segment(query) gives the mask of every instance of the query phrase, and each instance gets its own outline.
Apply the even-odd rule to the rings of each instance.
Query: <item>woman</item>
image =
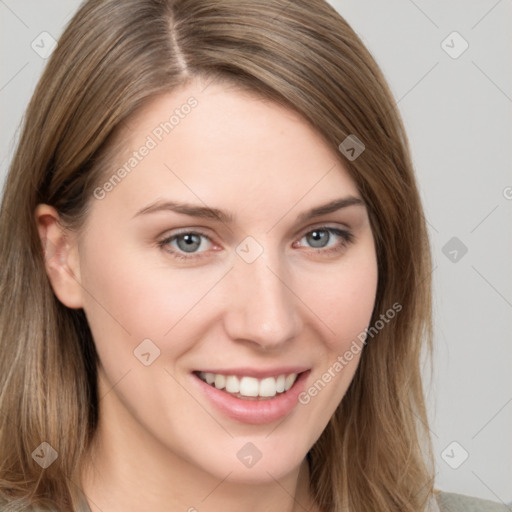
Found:
[[[505,510],[499,505],[434,490],[432,457],[418,360],[424,343],[431,348],[430,255],[426,227],[402,123],[380,69],[350,27],[328,4],[318,1],[91,0],[84,3],[63,34],[28,108],[24,129],[6,182],[1,215],[1,453],[0,492],[4,510],[113,511],[148,510],[358,511]]]

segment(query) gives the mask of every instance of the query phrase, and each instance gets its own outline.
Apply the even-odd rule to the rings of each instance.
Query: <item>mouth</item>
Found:
[[[278,375],[265,377],[260,379],[252,376],[227,374],[199,371],[194,371],[193,374],[199,379],[205,383],[238,399],[252,401],[270,400],[285,393],[291,389],[299,378],[306,371],[295,373],[282,373]]]
[[[238,422],[256,425],[268,424],[275,421],[281,420],[296,411],[302,411],[297,406],[299,402],[298,397],[305,387],[312,369],[305,367],[286,367],[265,370],[245,367],[236,369],[214,369],[190,372],[195,386],[206,402],[205,407],[210,405],[220,414]]]

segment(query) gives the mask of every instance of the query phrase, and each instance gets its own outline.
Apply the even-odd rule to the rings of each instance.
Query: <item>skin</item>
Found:
[[[120,167],[172,111],[194,96],[199,103],[103,200],[93,198],[84,229],[78,233],[59,228],[57,211],[41,203],[34,212],[41,239],[54,249],[45,265],[57,298],[69,308],[84,308],[101,362],[99,369],[100,425],[81,477],[91,512],[138,511],[278,511],[315,510],[308,489],[309,472],[305,457],[326,426],[350,384],[360,359],[359,353],[306,405],[298,404],[286,418],[267,424],[247,424],[226,417],[193,385],[191,371],[205,367],[305,365],[311,369],[306,389],[321,377],[369,324],[377,290],[377,262],[373,237],[365,205],[355,205],[299,223],[299,213],[344,196],[362,197],[337,155],[304,119],[288,109],[225,85],[196,82],[159,97],[129,119],[130,131],[123,135],[124,146],[117,159]],[[168,211],[136,216],[137,211],[158,199],[166,198],[219,208],[237,216],[232,226],[213,219],[199,219]],[[205,257],[181,261],[156,242],[185,229],[200,230],[208,236],[194,252]],[[134,355],[134,349],[147,337],[160,349],[160,356],[146,367]],[[236,247],[249,235],[261,245],[263,253],[249,264],[237,254]],[[325,225],[351,231],[355,240],[344,246],[341,236],[324,232],[324,247],[313,239],[310,232]],[[237,452],[249,441],[263,454],[260,460],[248,469],[237,457]],[[167,249],[187,254],[183,239],[167,243]],[[335,245],[343,248],[337,252],[324,252]]]

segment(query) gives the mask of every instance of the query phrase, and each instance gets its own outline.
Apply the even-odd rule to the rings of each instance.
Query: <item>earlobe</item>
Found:
[[[82,291],[78,253],[78,249],[75,236],[67,230],[63,228],[59,221],[59,214],[54,208],[46,204],[39,204],[35,210],[35,219],[40,239],[46,270],[55,294],[64,305],[72,309],[82,308]]]

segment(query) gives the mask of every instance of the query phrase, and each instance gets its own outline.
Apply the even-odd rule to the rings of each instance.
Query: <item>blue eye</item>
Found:
[[[318,248],[322,249],[327,246],[323,244],[330,242],[333,234],[343,239],[343,247],[349,243],[353,241],[353,236],[350,232],[336,228],[328,227],[320,227],[306,233],[303,237],[307,239],[309,238],[313,248]],[[337,250],[340,244],[335,244],[332,249]],[[331,248],[327,250],[329,250],[330,252]]]
[[[165,238],[157,244],[177,259],[184,260],[198,259],[208,255],[205,251],[198,251],[199,248],[204,246],[201,241],[204,239],[211,243],[211,239],[204,233],[196,231],[184,231]],[[323,254],[329,254],[341,251],[354,241],[354,235],[349,231],[337,228],[325,226],[322,226],[306,232],[299,240],[308,239],[308,243],[312,249],[319,249],[312,252]],[[329,247],[327,244],[334,238],[335,242],[337,236],[340,240]]]
[[[179,259],[185,259],[201,257],[203,253],[196,254],[197,249],[201,246],[201,236],[211,242],[210,238],[202,233],[189,231],[191,232],[184,232],[176,234],[161,241],[159,245],[164,248],[174,256]],[[176,241],[177,249],[169,245]]]
[[[175,237],[175,239],[179,248],[187,253],[195,252],[201,245],[201,234],[193,233],[186,233]],[[180,244],[180,242],[181,241],[184,243]]]

